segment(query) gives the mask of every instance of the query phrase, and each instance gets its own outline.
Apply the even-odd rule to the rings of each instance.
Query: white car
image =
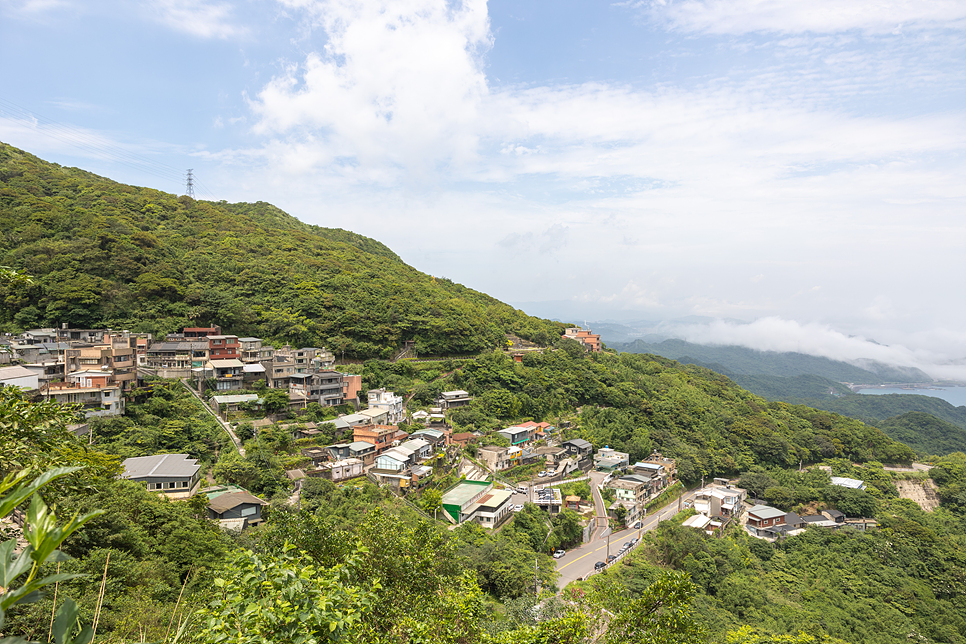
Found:
[[[516,512],[522,511],[524,507],[522,504],[518,504],[513,507],[513,511]]]
[[[553,557],[553,558],[558,559],[563,557],[566,553],[566,551],[562,550],[558,550],[554,552]]]
[[[538,477],[545,477],[547,476],[547,472],[546,471],[542,471],[538,473]]]

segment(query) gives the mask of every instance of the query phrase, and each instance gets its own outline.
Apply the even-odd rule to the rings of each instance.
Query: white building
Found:
[[[368,391],[368,405],[369,409],[377,409],[386,411],[388,415],[388,419],[385,424],[397,424],[405,418],[403,403],[403,398],[383,388]]]
[[[6,386],[17,387],[29,390],[38,389],[39,385],[39,378],[36,372],[21,366],[12,366],[10,367],[0,368],[0,386]]]

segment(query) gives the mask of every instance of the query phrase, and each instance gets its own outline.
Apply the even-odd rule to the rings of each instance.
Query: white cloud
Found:
[[[717,320],[709,324],[670,326],[661,329],[669,334],[699,344],[742,346],[763,351],[796,352],[861,364],[870,359],[885,364],[919,368],[935,378],[953,378],[966,381],[966,364],[951,364],[944,358],[950,351],[966,357],[966,334],[944,333],[944,349],[938,352],[927,348],[911,349],[899,344],[881,344],[866,337],[846,335],[825,324],[805,324],[777,317],[765,317],[748,324],[739,324]]]
[[[490,38],[485,1],[472,0],[453,6],[444,0],[395,0],[391,2],[334,1],[330,2],[290,2],[284,4],[310,12],[314,21],[324,29],[328,39],[323,51],[310,54],[301,65],[294,66],[265,86],[251,105],[259,118],[255,132],[280,137],[280,142],[313,140],[315,165],[350,165],[351,175],[368,180],[397,176],[400,169],[426,173],[440,163],[459,165],[471,161],[477,154],[479,110],[487,90],[480,52],[489,46]]]
[[[233,21],[233,8],[230,3],[208,0],[153,0],[153,2],[145,6],[145,10],[157,21],[173,29],[196,37],[208,39],[213,38],[223,39],[237,36],[246,33],[247,29]]]
[[[632,4],[636,7],[643,8],[650,17],[675,29],[716,34],[743,34],[755,32],[804,33],[832,33],[853,30],[880,33],[893,33],[904,29],[943,28],[966,29],[966,4],[959,0],[814,0],[806,2],[799,0],[651,0]]]

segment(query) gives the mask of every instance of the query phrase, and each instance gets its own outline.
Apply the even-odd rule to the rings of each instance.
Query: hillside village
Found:
[[[487,529],[497,529],[529,503],[551,515],[568,509],[580,516],[584,544],[622,529],[647,529],[648,509],[660,511],[665,505],[694,512],[682,524],[714,536],[732,524],[740,524],[754,537],[773,540],[797,534],[810,526],[867,530],[878,525],[873,518],[847,516],[834,508],[803,517],[749,499],[747,491],[724,478],[686,492],[676,477],[675,460],[656,453],[632,463],[629,454],[579,438],[564,438],[564,431],[548,422],[525,421],[501,428],[492,435],[454,431],[449,415],[474,401],[464,390],[442,391],[431,406],[413,410],[402,397],[382,387],[362,392],[362,375],[336,369],[335,355],[324,348],[265,345],[261,339],[224,334],[220,327],[188,327],[157,341],[151,335],[101,329],[73,329],[63,328],[35,329],[0,340],[0,385],[16,386],[33,396],[75,406],[86,419],[124,415],[126,403],[157,378],[179,380],[187,386],[242,450],[237,433],[240,421],[257,429],[275,425],[290,433],[299,450],[298,466],[286,471],[294,504],[305,481],[318,478],[342,485],[364,478],[404,496],[420,492],[434,479],[435,467],[460,476],[443,490],[432,518],[455,526],[471,521]],[[173,501],[204,495],[210,518],[228,530],[241,530],[261,523],[267,501],[236,485],[215,484],[190,455],[159,453],[125,459],[124,476]],[[600,337],[587,330],[569,327],[562,337],[579,342],[588,353],[601,351]],[[311,407],[343,410],[322,422],[300,418]],[[831,476],[831,485],[864,490],[863,481]],[[595,572],[603,569],[633,544],[616,554],[596,563]],[[71,426],[78,436],[89,431],[88,422]]]

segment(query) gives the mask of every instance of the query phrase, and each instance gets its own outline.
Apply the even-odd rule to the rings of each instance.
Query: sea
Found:
[[[940,398],[947,401],[954,406],[966,406],[966,386],[953,386],[935,387],[925,386],[921,388],[880,388],[862,389],[857,392],[861,394],[879,395],[888,394],[911,394],[922,395]]]

